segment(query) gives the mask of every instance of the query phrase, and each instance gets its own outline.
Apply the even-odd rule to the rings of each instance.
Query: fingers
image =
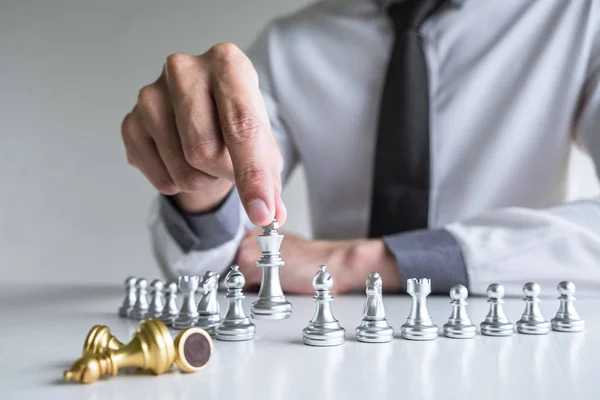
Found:
[[[198,191],[216,178],[191,166],[186,160],[175,122],[175,116],[165,88],[161,85],[160,80],[141,89],[136,109],[139,113],[139,118],[144,128],[150,135],[156,144],[157,151],[173,181],[181,191],[188,192]]]
[[[220,130],[217,112],[209,87],[209,77],[206,65],[202,58],[183,54],[172,54],[167,60],[163,76],[168,89],[168,96],[173,108],[177,130],[180,138],[186,160],[192,167],[217,177],[227,178],[233,181],[233,167]]]
[[[255,224],[264,226],[270,223],[275,216],[280,199],[276,199],[276,188],[280,187],[281,157],[277,148],[273,146],[273,140],[265,108],[258,86],[257,76],[251,63],[238,48],[228,43],[213,47],[209,52],[212,72],[211,86],[218,113],[223,138],[230,155],[234,171],[235,180],[242,202],[251,221]]]
[[[157,190],[166,195],[172,195],[178,192],[177,186],[171,177],[158,152],[155,144],[150,135],[144,130],[143,126],[139,120],[138,114],[132,112],[125,117],[122,126],[122,136],[126,149],[129,162],[140,170]]]

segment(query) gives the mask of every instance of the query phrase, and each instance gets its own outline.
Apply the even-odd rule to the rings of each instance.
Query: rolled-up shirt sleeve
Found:
[[[236,190],[234,189],[216,209],[207,213],[196,214],[186,213],[178,207],[173,198],[161,195],[158,196],[151,210],[149,223],[152,243],[156,259],[164,273],[169,279],[174,279],[178,276],[185,275],[202,275],[207,271],[223,271],[234,261],[236,253],[245,231],[246,219]]]
[[[396,259],[401,277],[404,281],[411,278],[426,278],[431,279],[433,293],[447,293],[451,287],[457,284],[461,284],[468,287],[468,278],[465,263],[460,246],[451,234],[444,229],[436,229],[432,230],[419,230],[385,236],[383,239],[387,247]]]

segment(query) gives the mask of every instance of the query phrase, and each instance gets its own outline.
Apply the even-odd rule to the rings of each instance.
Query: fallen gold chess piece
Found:
[[[213,351],[212,340],[209,334],[197,327],[187,329],[180,332],[174,341],[167,327],[161,320],[155,318],[142,322],[130,342],[124,345],[111,334],[108,327],[98,325],[93,327],[86,338],[83,350],[84,356],[75,362],[70,369],[64,373],[64,380],[90,384],[106,374],[117,375],[120,369],[127,367],[137,367],[158,375],[168,371],[174,363],[184,372],[195,372],[203,368],[209,361]]]
[[[90,330],[84,342],[82,355],[96,355],[105,353],[108,350],[118,350],[124,346],[110,331],[109,327],[105,325],[95,325]]]

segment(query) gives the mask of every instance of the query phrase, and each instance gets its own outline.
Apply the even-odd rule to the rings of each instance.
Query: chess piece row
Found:
[[[92,383],[104,375],[117,375],[120,369],[127,367],[136,367],[142,370],[158,375],[168,371],[176,364],[180,371],[189,373],[199,371],[209,362],[213,349],[212,339],[209,334],[201,328],[195,327],[182,330],[174,340],[166,326],[160,319],[154,318],[143,321],[129,343],[124,344],[111,334],[110,330],[107,326],[97,325],[92,327],[85,340],[83,350],[83,356],[75,362],[69,370],[64,372],[64,380],[82,383]]]
[[[217,297],[219,275],[211,271],[207,272],[202,279],[196,276],[183,276],[178,279],[178,284],[170,283],[164,295],[167,299],[165,304],[161,290],[163,284],[158,280],[152,281],[150,294],[151,300],[149,304],[146,298],[145,287],[145,279],[128,278],[125,282],[126,290],[126,297],[118,312],[122,316],[128,316],[134,319],[158,318],[167,325],[177,330],[186,329],[196,326],[202,328],[219,340],[232,341],[250,340],[254,338],[255,326],[246,315],[242,306],[242,299],[245,297],[242,290],[245,283],[245,279],[238,266],[233,265],[224,282],[227,289],[228,308],[222,318]],[[178,293],[182,298],[180,307],[176,306]],[[196,306],[196,293],[200,293],[201,297]]]
[[[550,322],[545,320],[539,308],[540,285],[530,282],[523,286],[525,309],[520,320],[516,324],[518,333],[527,334],[547,334],[551,329],[564,332],[578,332],[583,330],[585,323],[579,316],[574,305],[575,285],[571,282],[563,281],[558,284],[560,306],[555,318]],[[346,332],[334,316],[331,308],[333,281],[325,266],[321,266],[312,281],[316,294],[314,298],[316,305],[315,314],[303,332],[304,343],[313,346],[336,346],[344,343]],[[394,336],[394,330],[387,322],[382,299],[382,277],[377,273],[371,273],[366,280],[366,299],[361,323],[356,329],[356,339],[361,342],[373,343],[390,342]],[[429,315],[426,304],[426,298],[431,292],[431,281],[427,279],[408,279],[407,284],[407,292],[412,298],[412,307],[406,322],[401,328],[401,337],[411,340],[432,340],[438,338],[439,330]],[[456,285],[450,291],[452,311],[447,323],[442,327],[445,337],[467,339],[476,337],[477,329],[468,316],[466,310],[468,291],[463,285]],[[490,309],[486,319],[480,324],[481,334],[491,336],[508,336],[513,334],[514,325],[509,322],[502,308],[504,289],[501,284],[491,284],[487,290]]]

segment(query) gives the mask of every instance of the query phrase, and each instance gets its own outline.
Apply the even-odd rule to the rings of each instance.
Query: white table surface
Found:
[[[430,342],[416,342],[398,338],[387,344],[367,344],[356,342],[354,329],[360,321],[364,298],[358,295],[337,297],[333,303],[334,313],[348,332],[346,345],[329,348],[316,348],[303,345],[301,332],[313,314],[314,306],[311,297],[289,297],[294,307],[292,318],[282,321],[256,321],[257,333],[255,340],[235,343],[215,341],[213,357],[205,369],[195,374],[170,373],[160,376],[113,376],[88,385],[62,383],[62,374],[79,356],[85,335],[93,324],[106,324],[124,342],[136,328],[137,323],[117,317],[116,311],[122,300],[122,286],[82,286],[15,289],[4,286],[0,292],[0,355],[0,399],[42,398],[47,399],[274,399],[443,399],[600,399],[600,299],[578,299],[577,309],[586,321],[586,332],[576,334],[553,332],[545,336],[514,335],[508,338],[478,337],[471,340],[441,338]],[[398,330],[410,311],[409,297],[387,295],[384,299],[389,322]],[[449,297],[430,297],[428,303],[431,316],[440,327],[450,315]],[[488,312],[485,298],[471,298],[468,310],[473,321],[478,325]],[[516,321],[524,308],[520,298],[510,298],[504,306],[511,321]],[[553,317],[559,301],[546,297],[540,306],[547,318]],[[252,301],[256,295],[249,294],[247,300]],[[222,308],[226,302],[220,294]]]

